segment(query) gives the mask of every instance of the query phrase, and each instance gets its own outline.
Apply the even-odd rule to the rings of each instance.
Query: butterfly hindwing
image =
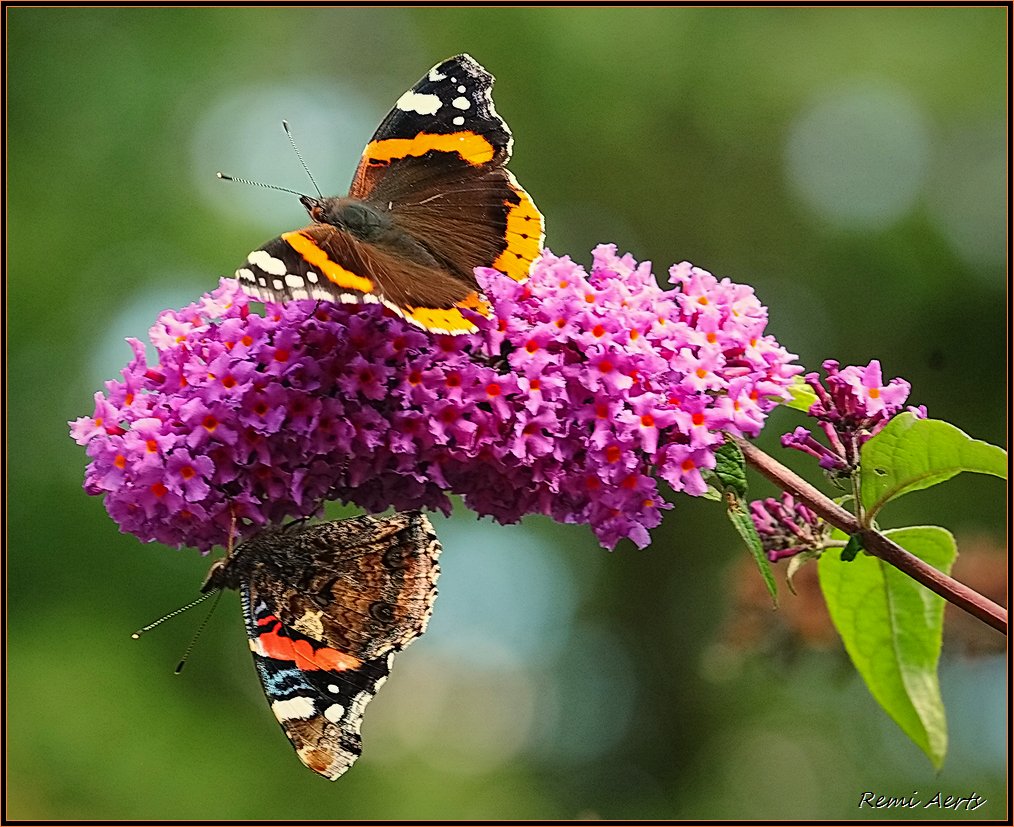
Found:
[[[364,708],[387,677],[394,654],[424,632],[435,600],[440,546],[429,521],[417,511],[382,517],[367,516],[316,525],[266,529],[235,549],[231,555],[213,566],[204,588],[237,588],[241,591],[247,635],[261,681],[272,710],[304,765],[332,780],[344,773],[361,752],[360,726]]]
[[[306,298],[383,304],[417,326],[430,331],[457,334],[475,330],[474,322],[461,310],[489,314],[473,272],[476,267],[492,267],[522,281],[541,250],[544,237],[542,214],[505,166],[511,155],[512,136],[492,103],[493,76],[468,55],[459,55],[435,66],[397,102],[366,147],[347,198],[301,198],[315,224],[303,229],[286,233],[251,253],[235,274],[246,293],[264,302]]]

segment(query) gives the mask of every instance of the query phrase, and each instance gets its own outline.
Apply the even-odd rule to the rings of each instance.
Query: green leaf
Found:
[[[857,533],[850,536],[840,555],[841,562],[850,562],[855,559],[859,552],[863,550],[861,535]]]
[[[971,438],[953,425],[943,421],[918,419],[908,412],[892,419],[884,429],[865,444],[861,452],[861,496],[864,509],[870,521],[886,503],[907,493],[929,487],[944,481],[963,471],[991,474],[1006,479],[1007,475],[1007,453],[1002,448]]]
[[[751,518],[745,498],[747,491],[746,464],[741,449],[731,438],[727,437],[725,442],[716,450],[716,465],[709,476],[709,489],[715,489],[726,500],[728,517],[748,548],[758,567],[773,601],[777,604],[777,585],[768,559],[763,549],[761,539]]]
[[[946,720],[936,671],[942,642],[944,600],[895,568],[870,555],[860,555],[847,565],[834,555],[824,554],[818,562],[819,581],[833,622],[852,661],[875,699],[939,769],[947,750]],[[942,527],[924,526],[885,531],[888,537],[934,567],[947,573],[957,553],[953,536]]]
[[[707,487],[704,493],[699,496],[704,499],[711,501],[721,501],[725,498],[723,494],[716,485],[711,482],[707,474],[703,474],[704,477],[707,484]]]
[[[758,567],[773,601],[777,604],[777,585],[768,559],[763,549],[760,537],[750,516],[745,501],[728,491],[726,495],[728,516],[734,527],[746,544]]]
[[[740,499],[745,498],[747,490],[746,463],[741,450],[736,443],[727,437],[725,442],[715,451],[716,465],[712,472],[720,484],[721,490],[726,491],[732,491]]]
[[[792,399],[781,403],[786,407],[807,413],[813,404],[817,402],[818,398],[812,388],[805,382],[801,376],[795,376],[788,389]]]

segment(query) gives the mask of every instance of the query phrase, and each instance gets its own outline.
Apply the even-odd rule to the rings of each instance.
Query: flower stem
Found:
[[[934,568],[910,553],[873,528],[863,528],[858,519],[805,480],[745,439],[727,435],[740,447],[747,462],[772,482],[804,503],[827,522],[849,535],[859,533],[865,550],[900,570],[943,598],[1006,635],[1008,626],[1007,610],[970,588]]]

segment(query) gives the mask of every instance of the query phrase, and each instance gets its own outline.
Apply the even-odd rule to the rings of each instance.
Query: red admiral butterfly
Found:
[[[213,564],[201,589],[204,594],[231,587],[240,591],[247,634],[263,688],[274,713],[302,763],[332,781],[340,777],[361,755],[360,726],[365,708],[389,673],[393,656],[425,631],[435,599],[441,547],[428,518],[415,511],[384,517],[367,516],[307,526],[299,523],[265,529]]]
[[[436,332],[459,334],[476,330],[458,308],[489,312],[472,270],[478,266],[490,266],[523,281],[543,246],[543,217],[528,194],[505,167],[510,158],[513,138],[507,125],[494,109],[491,93],[494,77],[465,53],[438,64],[398,100],[364,150],[347,197],[299,198],[314,223],[309,227],[284,234],[251,253],[236,275],[245,293],[258,300],[273,301],[308,298],[345,302],[380,302],[419,327]]]

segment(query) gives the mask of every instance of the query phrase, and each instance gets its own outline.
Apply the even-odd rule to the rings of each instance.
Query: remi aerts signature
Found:
[[[966,796],[959,796],[951,795],[938,791],[931,796],[914,792],[909,796],[885,796],[870,791],[866,791],[861,794],[858,808],[887,809],[918,809],[963,810],[968,811],[975,810],[987,802],[987,799],[978,795],[974,792]]]

